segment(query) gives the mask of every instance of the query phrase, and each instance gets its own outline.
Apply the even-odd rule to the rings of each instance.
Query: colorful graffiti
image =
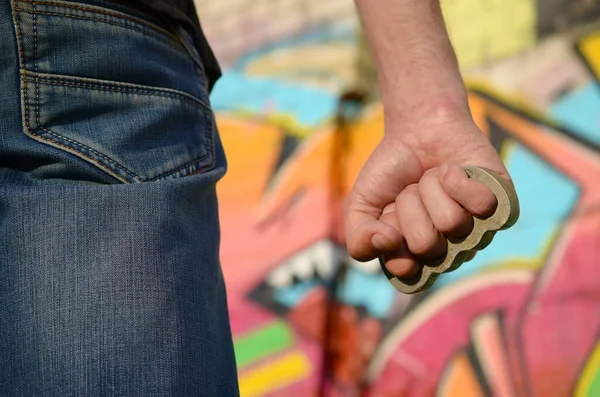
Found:
[[[596,344],[600,327],[597,290],[600,273],[597,264],[598,217],[595,208],[600,201],[596,182],[600,174],[600,145],[584,138],[578,133],[510,107],[477,91],[471,93],[471,107],[482,128],[501,149],[509,143],[505,159],[523,195],[525,217],[519,229],[505,236],[488,252],[483,253],[479,265],[461,268],[462,274],[452,276],[458,280],[440,290],[409,314],[388,335],[370,369],[374,395],[415,396],[429,395],[444,396],[464,395],[483,396],[571,396],[581,376],[581,372]],[[426,377],[414,372],[414,361],[426,372]],[[580,395],[588,395],[589,386],[581,386]],[[477,268],[478,274],[465,278],[465,273],[471,273]],[[484,264],[495,268],[483,272]]]
[[[541,31],[546,35],[588,19],[598,8],[596,1],[586,2],[587,15],[561,1],[552,1],[554,7],[571,9],[567,23],[552,21],[531,1],[491,2],[487,9],[476,1],[446,1],[445,10],[469,86],[472,115],[500,152],[515,181],[522,208],[521,219],[511,230],[498,234],[493,244],[468,264],[440,278],[433,291],[412,298],[397,293],[382,274],[377,262],[360,263],[348,258],[340,230],[340,203],[366,158],[383,134],[383,116],[375,96],[363,96],[373,83],[372,66],[358,55],[356,28],[352,22],[330,25],[307,23],[305,31],[280,40],[268,40],[232,56],[211,97],[229,161],[229,172],[219,185],[222,228],[222,262],[229,293],[229,305],[243,397],[273,396],[450,397],[458,396],[587,397],[600,395],[600,274],[598,259],[600,191],[596,186],[600,176],[600,31],[592,26],[540,40]],[[459,19],[464,14],[475,15],[488,26],[483,34],[461,33]],[[491,23],[493,9],[502,10],[503,23]]]

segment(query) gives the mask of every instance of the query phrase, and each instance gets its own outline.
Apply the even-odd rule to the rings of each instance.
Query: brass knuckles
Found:
[[[474,226],[471,234],[461,240],[448,239],[448,248],[445,256],[438,261],[430,262],[423,262],[418,273],[409,279],[401,279],[394,276],[386,270],[382,257],[380,263],[384,273],[388,278],[393,286],[399,291],[406,294],[414,294],[428,289],[432,286],[439,274],[452,271],[458,268],[466,259],[470,250],[482,250],[490,244],[497,231],[507,229],[514,225],[519,217],[520,211],[518,198],[513,186],[504,178],[490,170],[475,166],[463,167],[468,176],[484,184],[494,192],[498,202],[496,210],[491,217],[484,219],[474,218]]]

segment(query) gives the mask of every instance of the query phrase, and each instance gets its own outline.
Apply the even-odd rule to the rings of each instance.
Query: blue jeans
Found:
[[[238,386],[224,282],[219,261],[219,222],[215,184],[225,173],[226,161],[210,106],[203,66],[190,38],[179,26],[109,2],[70,2],[39,0],[0,0],[0,283],[0,396],[238,396]]]

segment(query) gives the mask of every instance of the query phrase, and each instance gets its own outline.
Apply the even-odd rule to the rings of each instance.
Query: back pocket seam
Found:
[[[37,33],[35,17],[36,13],[23,10],[15,6],[13,9],[21,67],[20,75],[22,88],[23,114],[25,133],[33,139],[69,152],[93,164],[115,178],[124,183],[139,182],[148,182],[164,179],[179,173],[179,177],[192,175],[213,167],[215,163],[214,136],[216,132],[211,108],[205,101],[194,95],[172,88],[149,86],[123,82],[82,77],[77,76],[37,72],[25,67],[25,57],[21,24],[19,17],[20,11],[34,16],[33,25],[33,54],[34,68],[37,63]],[[203,132],[198,138],[202,141],[205,149],[204,153],[195,153],[199,156],[178,165],[172,169],[166,169],[161,173],[142,177],[128,167],[123,165],[106,155],[74,139],[66,137],[42,125],[40,118],[40,97],[39,88],[43,85],[50,85],[76,88],[86,90],[93,90],[116,94],[163,98],[189,106],[206,116],[201,118],[199,126]],[[34,117],[31,112],[36,112]]]
[[[41,140],[52,146],[57,146],[67,151],[82,157],[91,162],[102,169],[106,172],[123,182],[127,183],[128,179],[124,177],[114,170],[104,164],[97,158],[93,157],[78,149],[78,147],[83,148],[97,156],[112,164],[118,169],[128,174],[136,180],[141,182],[141,178],[136,174],[120,164],[91,148],[74,140],[62,136],[46,128],[40,126],[39,115],[39,83],[32,81],[23,73],[23,97],[25,105],[25,127],[29,136],[37,140]],[[38,128],[34,129],[31,125],[31,116],[29,106],[31,98],[26,87],[29,82],[35,84],[35,99],[33,102],[36,108],[35,112],[36,122]],[[36,132],[37,130],[41,130],[54,137],[60,140],[72,143],[74,147],[62,143]]]
[[[60,17],[76,19],[89,21],[102,23],[123,28],[123,29],[135,31],[161,42],[166,45],[177,51],[181,52],[186,55],[188,55],[184,48],[175,45],[170,41],[164,38],[157,35],[152,34],[142,29],[131,26],[125,24],[121,24],[116,22],[103,20],[99,18],[87,17],[64,13],[55,13],[43,11],[36,11],[34,12],[22,9],[20,9],[19,12],[26,13],[34,15],[40,15]]]
[[[36,15],[34,14],[77,19],[93,21],[107,24],[138,32],[144,35],[157,40],[186,55],[188,55],[185,48],[177,36],[161,28],[148,23],[126,14],[97,8],[85,7],[74,4],[64,4],[53,2],[44,2],[28,0],[14,0],[16,11],[29,14]],[[66,11],[58,11],[40,10],[36,9],[37,5],[44,7],[52,7],[64,9]],[[97,17],[88,15],[79,15],[67,12],[69,9],[98,15]],[[32,10],[26,8],[22,6],[23,3],[31,5]],[[103,19],[98,17],[102,15],[112,19]]]
[[[43,84],[95,90],[99,91],[123,93],[124,94],[141,95],[153,97],[161,97],[179,101],[197,109],[210,111],[210,107],[205,102],[198,98],[185,92],[169,88],[157,87],[121,82],[88,78],[84,77],[69,76],[45,73],[39,73],[29,70],[24,78],[28,81],[35,84],[39,83]]]
[[[86,160],[96,165],[106,172],[124,183],[129,181],[124,178],[89,155],[80,152],[68,146],[55,141],[49,138],[35,133],[30,124],[29,94],[27,88],[27,71],[25,68],[25,62],[21,26],[19,20],[19,8],[15,3],[14,12],[14,20],[16,31],[19,56],[22,69],[20,75],[22,90],[22,94],[23,98],[22,103],[24,108],[23,117],[24,125],[26,134],[36,140],[43,142],[52,146],[56,146],[82,157]],[[36,119],[39,119],[39,105],[37,99],[39,95],[36,88]],[[34,29],[34,46],[37,47],[37,35]],[[34,55],[38,51],[34,48]]]
[[[22,73],[25,108],[25,124],[30,136],[52,143],[77,154],[92,162],[122,181],[127,181],[120,173],[104,164],[97,158],[88,155],[85,150],[108,162],[121,171],[132,177],[138,182],[149,182],[165,178],[209,157],[214,158],[214,130],[207,118],[204,128],[211,128],[210,133],[204,134],[203,139],[208,149],[207,153],[176,168],[151,178],[144,179],[131,170],[92,148],[75,140],[63,136],[41,126],[39,119],[39,86],[45,84],[50,85],[118,93],[125,95],[141,95],[151,97],[161,97],[180,102],[201,111],[211,111],[209,107],[198,99],[186,93],[175,90],[142,86],[133,84],[101,81],[94,84],[90,82],[78,82],[77,80],[93,80],[88,79],[36,73],[31,71]],[[29,106],[30,100],[34,103],[36,108],[35,113],[37,128],[31,128],[31,116]],[[40,130],[43,131],[59,140],[71,143],[73,147],[36,133]],[[33,102],[27,88],[28,83],[34,84],[36,91]],[[213,166],[214,161],[189,173],[196,173]]]

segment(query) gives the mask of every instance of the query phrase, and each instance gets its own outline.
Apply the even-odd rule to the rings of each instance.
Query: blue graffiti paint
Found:
[[[224,70],[223,76],[218,81],[211,95],[211,104],[216,112],[243,113],[259,116],[285,115],[290,117],[302,128],[315,128],[331,119],[337,110],[338,99],[337,94],[318,87],[298,84],[275,77],[247,75],[244,71],[248,64],[258,59],[274,52],[315,43],[354,43],[356,39],[356,25],[343,23],[316,29],[312,29],[303,34],[265,46],[244,56],[230,69]],[[298,77],[303,74],[307,75],[325,77],[330,81],[338,76],[320,76],[326,71],[311,69],[294,70]]]
[[[336,110],[338,101],[335,95],[322,89],[282,81],[270,78],[259,78],[228,70],[217,83],[211,95],[211,103],[216,112],[244,112],[259,116],[267,116],[277,114],[290,115],[302,128],[314,128],[329,120]]]
[[[293,307],[300,303],[305,296],[312,290],[317,287],[317,279],[303,281],[287,287],[275,289],[274,293],[274,297],[277,302],[289,308]]]
[[[373,274],[367,273],[355,268],[349,268],[344,282],[340,286],[338,298],[340,302],[357,306],[364,306],[370,314],[375,317],[382,318],[386,317],[397,295],[396,291],[383,273]]]
[[[562,97],[551,106],[549,111],[552,117],[568,128],[582,137],[600,145],[600,88],[597,83],[590,83]]]
[[[338,294],[338,302],[346,304],[365,307],[370,315],[379,318],[383,318],[388,314],[396,296],[397,292],[382,273],[374,274],[367,273],[355,268],[349,268],[344,282],[340,284]],[[274,297],[277,302],[289,308],[296,306],[314,289],[320,286],[316,279],[303,281],[287,287],[274,289]]]
[[[542,256],[549,241],[572,210],[579,195],[579,189],[577,185],[543,161],[523,146],[515,145],[507,162],[507,167],[513,178],[520,199],[521,213],[520,219],[513,228],[497,233],[492,244],[482,251],[471,261],[463,265],[452,273],[445,274],[439,277],[435,287],[439,288],[462,279],[490,266],[494,266],[513,259],[533,259]]]

